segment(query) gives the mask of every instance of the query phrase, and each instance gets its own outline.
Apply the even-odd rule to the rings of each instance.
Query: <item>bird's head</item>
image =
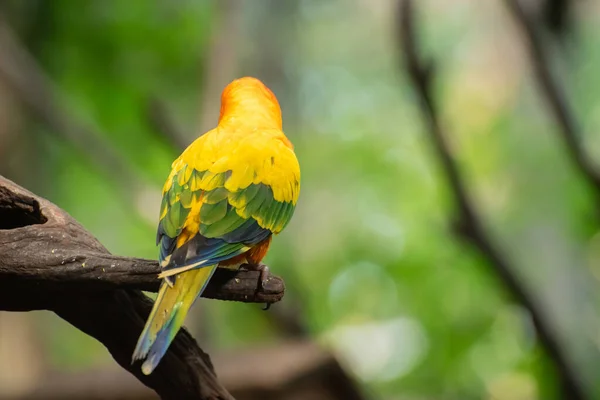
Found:
[[[258,79],[251,77],[243,77],[232,82],[222,91],[219,124],[235,121],[237,123],[252,124],[258,126],[273,127],[281,130],[282,124],[281,110],[277,99],[271,90],[267,87]]]

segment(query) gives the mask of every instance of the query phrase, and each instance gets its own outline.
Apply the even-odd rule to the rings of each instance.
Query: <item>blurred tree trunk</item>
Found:
[[[213,27],[208,62],[204,67],[203,85],[204,89],[201,94],[201,100],[198,127],[197,131],[190,130],[190,134],[192,138],[215,127],[220,112],[220,95],[222,90],[229,82],[237,77],[240,48],[240,37],[243,21],[242,16],[243,2],[236,0],[216,0],[217,15]]]
[[[248,65],[246,73],[259,77],[274,91],[282,105],[284,128],[296,125],[297,108],[296,93],[298,93],[296,64],[293,59],[298,56],[297,45],[298,32],[297,23],[299,3],[291,1],[265,0],[258,5],[248,3],[245,14],[251,16],[247,40],[244,47],[251,50],[245,53],[244,65]]]

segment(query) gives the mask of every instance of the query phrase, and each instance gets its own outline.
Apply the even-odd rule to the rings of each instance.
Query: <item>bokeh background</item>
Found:
[[[217,372],[229,387],[240,387],[265,365],[286,358],[274,373],[293,376],[307,342],[315,356],[307,368],[317,368],[322,357],[336,359],[358,396],[369,399],[565,399],[553,364],[538,341],[528,311],[515,302],[486,259],[473,247],[459,240],[451,228],[453,200],[419,113],[419,104],[402,67],[395,0],[210,1],[6,0],[0,2],[0,138],[0,173],[67,210],[116,255],[156,258],[155,233],[162,185],[179,150],[217,122],[220,90],[231,80],[248,74],[260,78],[275,92],[283,108],[285,132],[294,144],[302,169],[302,193],[293,222],[276,240],[265,262],[287,282],[286,299],[265,313],[256,305],[205,300],[197,303],[186,324],[215,361]],[[502,0],[418,0],[418,36],[423,52],[437,60],[434,93],[452,150],[487,231],[530,294],[540,302],[575,372],[593,398],[600,398],[600,228],[597,197],[567,155],[557,127],[534,81],[521,33]],[[89,398],[93,386],[99,399],[155,398],[117,366],[103,346],[49,312],[0,313],[0,399],[33,399],[32,391],[62,393],[63,398]],[[585,152],[600,162],[600,2],[591,0],[569,1],[554,20],[547,13],[563,1],[524,1],[549,49],[551,66],[581,126]]]

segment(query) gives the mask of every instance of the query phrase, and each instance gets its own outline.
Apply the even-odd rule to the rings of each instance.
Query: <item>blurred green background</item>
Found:
[[[0,173],[67,210],[115,254],[156,259],[155,234],[162,184],[180,151],[177,140],[186,144],[217,122],[220,90],[231,80],[248,74],[260,78],[275,92],[283,108],[285,132],[295,145],[302,170],[302,192],[294,219],[276,240],[265,262],[286,281],[288,292],[274,313],[293,313],[314,341],[333,353],[370,399],[561,399],[555,371],[538,342],[528,312],[513,301],[479,252],[456,239],[450,228],[452,206],[446,183],[423,127],[414,93],[401,68],[393,0],[213,1],[15,0],[1,2],[1,16],[49,79],[57,95],[50,103],[65,111],[69,123],[87,128],[70,138],[33,110],[0,74]],[[419,0],[418,5],[422,46],[439,64],[435,93],[455,156],[487,228],[528,289],[540,300],[573,366],[595,398],[600,398],[600,291],[600,227],[593,193],[572,165],[534,83],[519,32],[501,0]],[[79,371],[114,366],[109,353],[98,343],[48,312],[0,315],[0,383],[26,386],[46,371]],[[600,3],[590,0],[573,3],[571,33],[560,41],[548,35],[553,64],[584,129],[585,150],[600,161]],[[196,305],[187,323],[210,354],[282,343],[288,336],[270,315],[254,305],[203,300]],[[85,145],[77,137],[85,134],[104,144],[117,163],[98,147]],[[4,356],[20,346],[18,362]]]

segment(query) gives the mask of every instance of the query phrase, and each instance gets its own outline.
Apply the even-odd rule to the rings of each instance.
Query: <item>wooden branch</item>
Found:
[[[0,177],[0,268],[0,288],[10,291],[12,287],[21,286],[43,285],[47,288],[75,290],[128,288],[157,291],[160,281],[156,278],[161,269],[156,261],[136,258],[121,257],[112,255],[80,225],[58,207],[26,191],[7,179]],[[284,292],[284,283],[279,277],[271,276],[264,287],[258,290],[259,271],[235,271],[218,269],[202,296],[217,299],[264,303],[272,303],[280,300]],[[4,308],[9,303],[3,301]],[[3,292],[0,297],[7,295]]]
[[[152,306],[152,301],[137,289],[154,290],[158,288],[157,273],[159,269],[156,262],[148,260],[113,256],[88,232],[64,211],[50,202],[31,193],[0,175],[0,310],[23,311],[44,309],[53,311],[76,327],[103,343],[118,363],[165,399],[197,398],[202,399],[228,399],[232,398],[217,380],[209,358],[197,345],[193,338],[182,328],[155,372],[149,376],[142,375],[139,365],[130,365],[131,354]],[[219,270],[209,284],[204,296],[218,299],[251,302],[276,302],[282,298],[284,291],[283,280],[272,275],[263,289],[259,285],[259,273],[254,271],[223,271]]]
[[[559,127],[558,131],[569,156],[575,165],[594,190],[600,200],[600,171],[586,152],[581,142],[582,134],[581,127],[557,79],[553,76],[550,59],[535,24],[523,8],[519,0],[504,0],[520,30],[528,52],[537,84],[542,95],[547,104],[552,115]]]
[[[418,53],[416,34],[414,25],[413,4],[411,0],[401,0],[399,24],[402,47],[406,70],[419,100],[422,117],[427,126],[427,134],[442,165],[442,171],[446,174],[457,211],[456,231],[461,239],[475,246],[487,260],[490,267],[518,303],[528,310],[542,345],[556,366],[557,374],[564,384],[566,398],[577,400],[586,398],[584,389],[575,372],[571,369],[568,360],[561,347],[551,324],[534,295],[530,293],[514,273],[515,269],[509,263],[489,236],[475,210],[474,203],[469,195],[455,160],[446,140],[447,134],[441,126],[432,93],[432,82],[435,69],[432,61],[424,62]]]

